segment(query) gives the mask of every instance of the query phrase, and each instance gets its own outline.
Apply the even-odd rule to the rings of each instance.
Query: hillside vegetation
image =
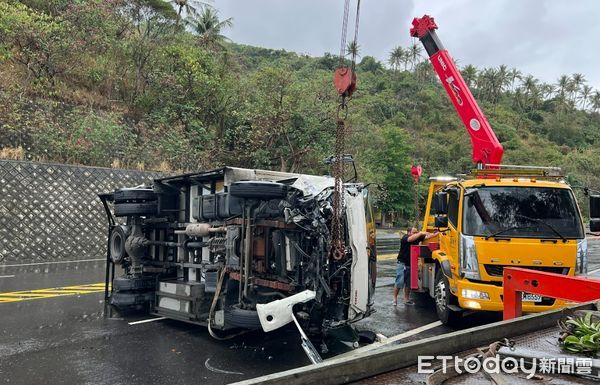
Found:
[[[328,171],[322,160],[333,152],[337,96],[330,80],[339,60],[336,56],[310,57],[289,52],[239,45],[222,37],[224,28],[235,28],[234,20],[221,20],[213,8],[197,1],[129,0],[0,0],[0,157],[104,166],[186,171],[230,165],[322,174]],[[358,58],[359,89],[350,103],[346,152],[354,154],[362,181],[379,183],[385,190],[377,192],[377,205],[386,212],[396,213],[405,218],[414,214],[414,190],[409,170],[412,163],[421,163],[427,175],[461,173],[471,168],[470,140],[419,46],[393,50],[385,64],[369,56]],[[504,66],[479,69],[467,64],[461,70],[505,148],[504,163],[564,167],[572,184],[600,187],[600,157],[596,149],[600,141],[600,93],[587,85],[583,74],[563,75],[552,85]]]

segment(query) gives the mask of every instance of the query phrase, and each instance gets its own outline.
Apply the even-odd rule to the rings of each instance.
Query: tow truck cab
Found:
[[[445,323],[455,323],[462,309],[490,311],[503,311],[503,269],[506,265],[573,276],[587,272],[587,245],[581,214],[571,187],[559,177],[547,177],[546,172],[521,169],[513,176],[506,169],[492,177],[481,174],[472,179],[432,178],[429,190],[424,227],[428,231],[440,231],[439,235],[429,240],[431,253],[424,258],[419,258],[419,291],[428,291],[435,299],[438,316]],[[563,300],[523,294],[523,312],[540,312],[566,306]]]

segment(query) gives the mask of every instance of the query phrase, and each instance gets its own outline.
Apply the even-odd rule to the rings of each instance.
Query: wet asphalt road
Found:
[[[0,303],[0,383],[21,384],[163,384],[224,384],[309,364],[300,346],[297,330],[289,328],[271,333],[250,333],[229,341],[219,341],[212,339],[204,328],[179,322],[166,320],[129,326],[128,322],[151,318],[143,315],[109,318],[104,316],[103,292],[85,294],[14,302]],[[394,259],[379,261],[378,266],[378,288],[376,294],[376,313],[368,319],[357,323],[358,327],[374,331],[388,337],[437,321],[432,299],[417,294],[415,306],[390,306],[395,263]],[[71,263],[21,266],[0,266],[0,293],[103,282],[104,276],[104,264],[101,260]],[[499,315],[478,313],[465,319],[464,328],[498,320]],[[590,271],[600,268],[600,239],[590,239]],[[444,326],[436,326],[404,341],[445,333],[453,330]],[[343,346],[331,346],[333,352],[344,352]]]

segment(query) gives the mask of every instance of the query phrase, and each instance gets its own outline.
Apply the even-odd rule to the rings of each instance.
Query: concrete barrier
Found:
[[[237,385],[264,384],[268,385],[283,384],[287,385],[314,384],[325,385],[346,383],[370,377],[416,364],[419,356],[450,355],[489,344],[496,341],[537,331],[554,326],[567,308],[550,312],[529,315],[508,321],[503,321],[407,343],[383,347],[379,349],[341,358],[333,358],[319,364],[302,367],[235,383]],[[592,303],[588,303],[569,308],[570,310],[583,309],[588,309],[592,307]]]

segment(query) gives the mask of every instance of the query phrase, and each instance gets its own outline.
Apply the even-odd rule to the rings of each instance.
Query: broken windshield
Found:
[[[583,231],[579,214],[572,192],[567,189],[532,187],[518,187],[483,187],[476,189],[466,189],[464,201],[464,210],[463,231],[464,235],[491,236],[499,234],[505,237],[563,238],[584,238]]]

